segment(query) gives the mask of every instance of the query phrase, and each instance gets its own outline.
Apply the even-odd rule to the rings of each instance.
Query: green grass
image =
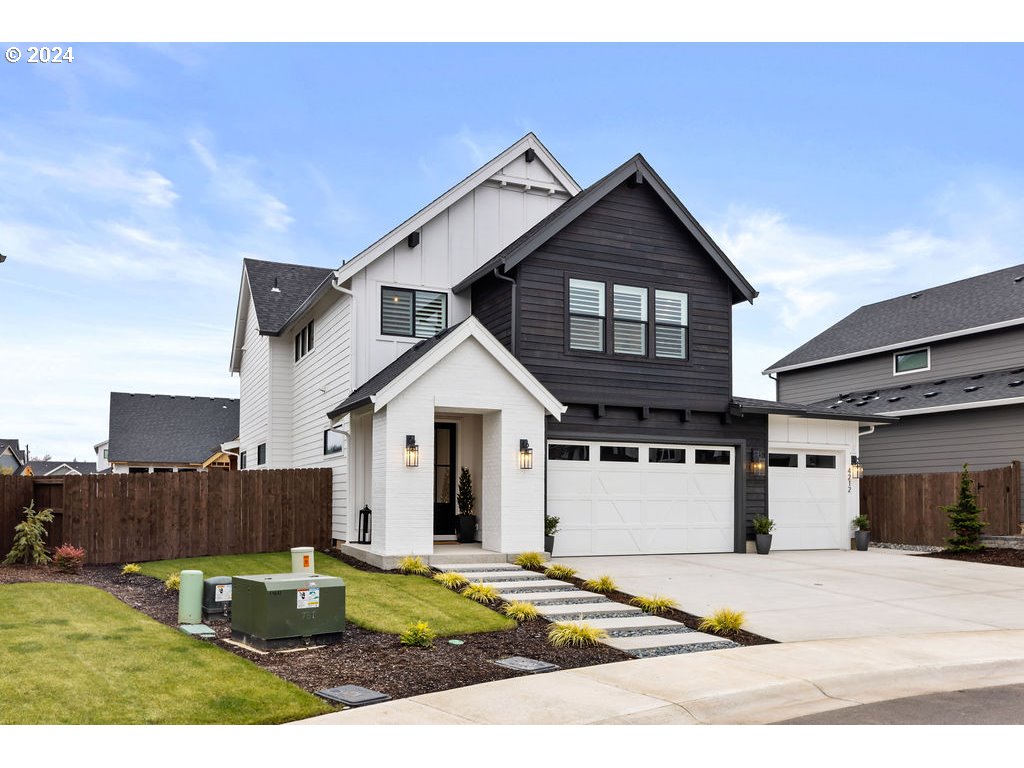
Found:
[[[0,720],[0,724],[273,724],[330,712],[329,706],[293,685],[220,648],[189,637],[134,610],[102,590],[82,585],[40,583],[0,585]]]
[[[398,635],[418,621],[426,621],[441,637],[514,628],[516,623],[502,615],[455,593],[429,578],[362,571],[321,553],[316,553],[315,565],[319,573],[341,577],[346,583],[346,619],[357,626],[376,631]],[[147,562],[142,564],[142,573],[161,579],[183,569],[203,570],[204,577],[283,573],[291,571],[290,553],[280,553],[218,556]]]

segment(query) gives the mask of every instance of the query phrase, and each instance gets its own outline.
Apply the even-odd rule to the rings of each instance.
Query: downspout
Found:
[[[876,425],[871,425],[866,427],[866,431],[862,431],[859,429],[858,433],[858,437],[870,435],[875,431]]]
[[[768,377],[775,382],[775,398],[776,402],[780,402],[779,395],[779,383],[777,377],[771,373],[767,373]]]
[[[494,267],[493,274],[495,278],[501,280],[511,283],[511,307],[510,350],[513,356],[516,356],[517,341],[517,284],[516,280],[505,275],[499,274],[499,267]]]
[[[331,285],[332,289],[350,297],[350,370],[349,374],[350,392],[355,390],[357,357],[354,353],[357,347],[355,293],[351,290],[341,286],[336,273]],[[349,478],[354,478],[354,452],[351,446],[351,434],[347,431],[333,425],[328,430],[344,435],[346,440],[348,473]],[[347,496],[345,529],[344,534],[346,541],[351,540],[350,531],[355,511],[354,494],[349,492]]]

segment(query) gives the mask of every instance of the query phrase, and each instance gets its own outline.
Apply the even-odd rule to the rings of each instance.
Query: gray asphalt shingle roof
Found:
[[[743,410],[753,413],[758,413],[800,416],[810,418],[824,418],[850,420],[888,422],[897,419],[885,417],[878,417],[870,412],[849,412],[830,409],[819,404],[806,405],[733,396],[732,402]]]
[[[81,474],[89,474],[96,473],[96,462],[62,461],[43,461],[31,460],[28,464],[32,469],[34,476],[43,476],[56,469],[63,466],[69,467]]]
[[[0,438],[0,454],[9,446],[19,462],[24,462],[24,454],[20,446],[20,439],[6,439]]]
[[[329,286],[334,270],[329,268],[272,262],[246,258],[244,262],[260,331],[263,335],[279,335],[294,314],[309,301],[323,293]]]
[[[220,444],[237,438],[239,431],[239,399],[139,394],[111,392],[108,458],[111,462],[166,463],[201,463],[219,448]]]
[[[893,413],[898,416],[899,412],[927,408],[937,408],[966,405],[1024,397],[1024,366],[957,377],[938,378],[929,381],[864,391],[838,393],[832,398],[808,405],[808,408],[841,414],[864,414]]]
[[[861,307],[769,367],[766,372],[794,366],[799,366],[830,358],[847,356],[873,349],[884,348],[975,328],[1014,321],[1024,321],[1024,264],[996,271],[923,290]]]

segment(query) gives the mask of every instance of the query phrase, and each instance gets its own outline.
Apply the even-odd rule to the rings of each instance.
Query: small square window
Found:
[[[344,446],[344,440],[343,435],[336,431],[328,430],[324,430],[323,443],[323,453],[326,455],[338,453],[342,453]]]
[[[925,371],[930,370],[930,347],[906,352],[894,353],[894,375],[919,371]]]
[[[266,443],[257,445],[257,465],[264,465],[266,462]]]

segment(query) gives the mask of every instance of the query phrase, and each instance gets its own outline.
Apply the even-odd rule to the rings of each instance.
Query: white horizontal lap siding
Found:
[[[269,433],[270,385],[269,338],[259,334],[254,305],[250,299],[240,366],[240,423],[239,428],[240,452],[247,452],[247,468],[256,468],[257,446],[267,441]]]
[[[269,413],[270,417],[267,454],[267,462],[262,468],[292,468],[293,374],[292,370],[294,350],[292,332],[288,331],[284,336],[271,338],[270,349],[270,389],[269,393],[270,409]]]

